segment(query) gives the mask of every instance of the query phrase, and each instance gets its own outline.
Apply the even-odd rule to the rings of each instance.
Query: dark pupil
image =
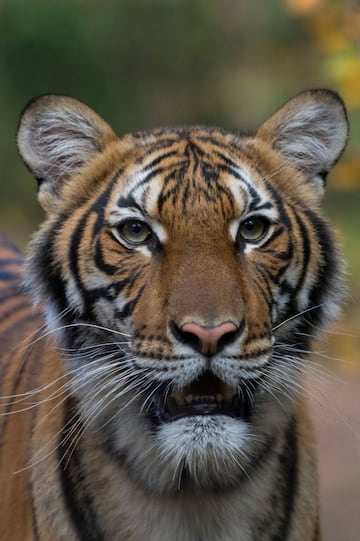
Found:
[[[142,232],[144,227],[143,224],[142,224],[138,222],[132,222],[130,225],[132,232],[135,236],[141,233]]]
[[[250,233],[254,230],[256,226],[254,220],[246,220],[245,224],[244,224],[246,231],[248,231]]]
[[[255,220],[250,219],[246,221],[245,220],[244,227],[245,225],[245,230],[250,233],[254,232],[254,230],[259,229],[259,222]]]

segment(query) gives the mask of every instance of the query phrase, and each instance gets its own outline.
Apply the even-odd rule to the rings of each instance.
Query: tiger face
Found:
[[[302,93],[284,106],[250,138],[212,128],[198,127],[156,130],[117,138],[108,125],[87,107],[74,99],[47,95],[29,104],[20,122],[18,138],[19,151],[39,183],[39,199],[48,217],[30,245],[27,263],[27,278],[39,301],[44,304],[50,331],[56,335],[71,382],[71,394],[79,407],[83,430],[93,430],[106,447],[147,490],[163,493],[172,492],[185,484],[226,491],[234,487],[254,466],[252,459],[277,442],[300,400],[304,355],[309,349],[311,335],[336,314],[342,296],[341,259],[333,235],[319,210],[327,173],[342,151],[347,137],[346,117],[341,99],[332,92],[320,90]]]

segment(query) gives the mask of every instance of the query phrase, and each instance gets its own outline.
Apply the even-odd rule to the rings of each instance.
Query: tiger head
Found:
[[[151,491],[173,491],[186,482],[202,487],[228,488],[244,474],[255,446],[266,445],[293,413],[301,387],[301,375],[310,339],[337,312],[342,296],[342,263],[334,237],[319,211],[327,173],[343,151],[348,131],[344,105],[337,95],[327,90],[311,90],[298,95],[277,112],[252,137],[208,127],[160,129],[117,137],[109,126],[88,107],[74,99],[60,96],[43,96],[30,103],[21,117],[18,134],[19,152],[39,183],[39,199],[48,216],[30,245],[27,260],[27,278],[39,302],[44,304],[49,328],[63,348],[65,364],[84,427],[97,431],[98,439],[129,468],[129,472]]]

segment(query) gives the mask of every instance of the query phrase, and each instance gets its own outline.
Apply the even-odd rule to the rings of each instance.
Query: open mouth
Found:
[[[248,393],[244,392],[240,393],[235,389],[222,381],[210,372],[205,372],[201,377],[187,386],[180,390],[176,390],[173,394],[166,397],[165,401],[160,399],[153,409],[153,414],[158,422],[168,422],[177,420],[184,417],[211,415],[224,415],[245,420],[249,419],[252,405]]]

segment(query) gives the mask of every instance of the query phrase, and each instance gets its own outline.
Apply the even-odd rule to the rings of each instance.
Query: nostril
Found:
[[[240,332],[239,333],[239,328],[234,329],[236,330],[230,331],[221,336],[217,343],[217,347],[218,351],[221,351],[225,346],[230,344],[239,336]]]
[[[170,322],[170,329],[174,337],[179,341],[183,343],[192,347],[196,351],[201,352],[202,348],[202,344],[198,336],[190,332],[183,331],[172,319]]]
[[[170,324],[170,328],[175,338],[191,347],[204,355],[213,355],[235,340],[245,325],[236,326],[233,322],[226,322],[217,326],[209,327],[201,326],[194,322],[185,323],[180,328],[173,320]]]

